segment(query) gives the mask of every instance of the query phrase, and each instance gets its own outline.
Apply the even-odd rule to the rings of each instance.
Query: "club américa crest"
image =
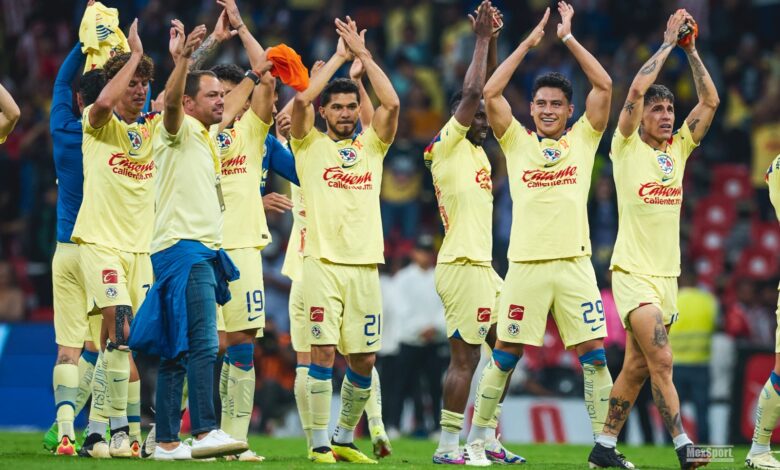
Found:
[[[217,135],[216,141],[219,149],[221,153],[225,153],[229,149],[233,142],[233,136],[230,131],[226,130]]]
[[[143,144],[143,140],[141,134],[134,129],[129,129],[127,132],[130,144],[133,150],[139,150]]]
[[[543,149],[543,155],[545,159],[546,159],[548,163],[555,163],[560,160],[561,156],[561,151],[557,149],[548,147],[548,148]]]
[[[669,155],[661,153],[661,154],[657,155],[657,161],[661,170],[665,176],[669,176],[673,173],[674,169],[674,163],[672,159]]]
[[[352,166],[356,163],[357,158],[357,154],[354,148],[350,147],[339,149],[339,154],[343,162],[342,168],[348,168]]]

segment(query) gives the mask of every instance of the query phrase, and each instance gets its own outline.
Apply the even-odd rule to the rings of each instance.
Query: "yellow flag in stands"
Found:
[[[87,56],[84,72],[103,67],[106,61],[115,54],[129,51],[129,46],[126,37],[119,27],[118,9],[114,8],[109,8],[99,2],[97,2],[91,6],[87,7],[79,29],[79,36],[82,46],[82,50]]]

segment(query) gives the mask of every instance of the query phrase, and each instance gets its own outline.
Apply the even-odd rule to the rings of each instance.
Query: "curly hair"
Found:
[[[111,80],[128,61],[131,56],[130,52],[116,54],[105,63],[103,69],[107,80]],[[142,80],[152,80],[154,75],[154,64],[152,59],[148,55],[144,54],[135,72]]]

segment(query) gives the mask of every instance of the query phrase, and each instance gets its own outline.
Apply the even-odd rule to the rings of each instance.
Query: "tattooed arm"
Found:
[[[720,102],[716,88],[695,47],[695,40],[693,37],[688,47],[684,48],[691,68],[698,98],[698,103],[691,112],[686,119],[692,135],[693,141],[698,144],[707,132],[710,126]]]
[[[664,35],[664,42],[658,50],[642,67],[634,79],[628,92],[628,96],[619,116],[618,129],[624,137],[630,136],[640,125],[644,101],[644,96],[647,90],[654,82],[677,41],[678,31],[686,19],[684,11],[679,11],[669,17]]]
[[[213,54],[220,43],[238,34],[237,30],[231,30],[229,19],[224,9],[218,19],[213,32],[206,38],[199,48],[195,51],[190,59],[188,69],[190,71],[202,69],[203,65]]]

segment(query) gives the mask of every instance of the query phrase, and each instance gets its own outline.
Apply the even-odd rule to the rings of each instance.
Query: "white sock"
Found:
[[[312,448],[315,449],[321,447],[330,447],[330,442],[329,442],[327,429],[312,429]]]
[[[333,440],[335,443],[342,444],[348,444],[354,442],[354,430],[350,430],[345,428],[341,426],[337,426],[334,433]]]
[[[617,436],[613,436],[604,434],[600,434],[596,439],[596,443],[608,448],[615,448],[617,443]]]
[[[688,444],[692,444],[692,442],[689,438],[686,433],[682,433],[677,436],[673,438],[673,442],[675,449],[678,449]]]
[[[480,440],[487,441],[491,436],[495,437],[495,429],[491,427],[483,427],[472,423],[472,426],[469,434],[467,440],[468,443],[474,442],[476,440]]]
[[[752,455],[757,455],[770,452],[770,445],[766,444],[759,444],[755,442],[753,442],[750,449],[749,454]]]
[[[439,445],[437,451],[444,452],[451,452],[457,450],[459,446],[459,433],[452,432],[442,429],[441,431]]]

